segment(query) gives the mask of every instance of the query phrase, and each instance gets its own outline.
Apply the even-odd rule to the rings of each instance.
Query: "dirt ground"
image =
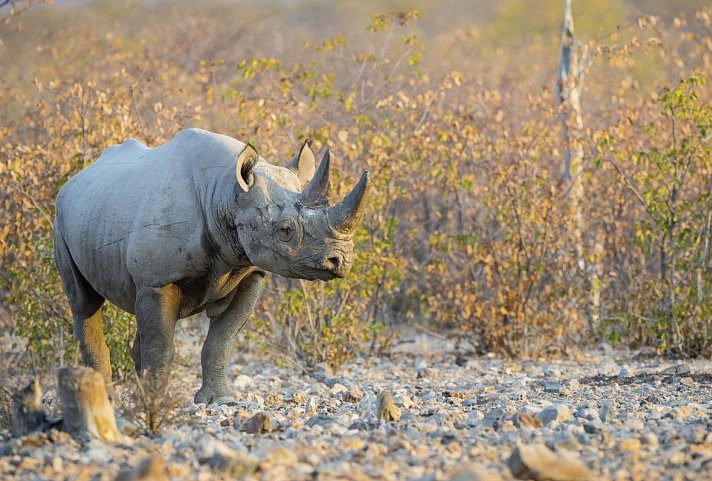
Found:
[[[122,430],[130,437],[125,444],[108,445],[96,440],[82,446],[61,431],[10,439],[7,430],[0,445],[0,479],[113,480],[123,470],[135,469],[127,479],[167,479],[354,480],[511,480],[517,475],[539,479],[654,480],[712,480],[712,364],[708,361],[680,362],[646,358],[634,352],[614,352],[607,346],[563,360],[507,360],[475,356],[455,349],[455,345],[442,337],[415,333],[400,337],[387,358],[359,359],[334,372],[322,369],[311,375],[255,357],[238,355],[229,370],[238,399],[236,406],[194,405],[191,398],[199,386],[199,331],[182,337],[178,352],[185,361],[176,367],[171,390],[176,407],[174,419],[157,437],[144,436],[126,417],[133,408],[128,386],[117,386],[115,400]],[[390,393],[395,405],[390,423],[379,417],[382,393]],[[48,378],[43,399],[49,411],[57,411],[54,382]],[[139,477],[136,466],[149,461],[148,477]]]

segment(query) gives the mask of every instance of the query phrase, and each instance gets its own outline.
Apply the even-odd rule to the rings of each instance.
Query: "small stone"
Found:
[[[405,395],[399,395],[393,400],[396,404],[401,406],[405,409],[409,409],[415,406],[415,404],[411,398],[409,396]]]
[[[690,366],[686,363],[680,362],[675,365],[665,369],[664,373],[666,374],[682,376],[683,375],[688,375],[690,372]]]
[[[609,356],[607,356],[597,365],[597,369],[600,375],[610,377],[614,377],[618,376],[621,370],[620,366]]]
[[[169,479],[165,464],[163,458],[159,455],[155,455],[143,460],[139,465],[132,469],[126,470],[119,472],[114,481],[168,481]]]
[[[524,427],[531,428],[540,428],[544,426],[541,421],[528,413],[524,412],[518,412],[513,418],[513,422],[516,427],[520,428]]]
[[[141,428],[137,425],[131,421],[120,417],[116,419],[117,423],[117,427],[121,433],[127,436],[132,437],[137,437],[141,435]]]
[[[371,416],[375,413],[377,401],[376,396],[369,394],[363,397],[357,404],[355,410],[357,415],[361,418],[367,418]]]
[[[394,405],[392,396],[389,391],[382,391],[377,398],[377,416],[378,418],[387,422],[397,422],[400,418],[400,410]]]
[[[298,406],[296,406],[288,411],[287,416],[288,418],[293,420],[299,418],[303,415],[304,415],[305,411],[304,409]]]
[[[634,373],[631,369],[627,367],[622,367],[624,368],[621,368],[618,374],[618,378],[620,379],[624,379],[633,377]]]
[[[318,426],[323,427],[328,427],[335,423],[336,419],[323,413],[314,416],[307,420],[306,425],[310,427]]]
[[[627,438],[629,439],[624,439],[620,441],[618,447],[620,451],[628,452],[629,453],[634,454],[640,451],[641,447],[641,442],[636,438]]]
[[[535,417],[544,425],[547,425],[552,422],[555,421],[559,423],[563,423],[573,418],[572,415],[567,405],[561,404],[555,404],[540,411]]]
[[[326,378],[333,377],[333,369],[329,363],[325,362],[320,362],[322,363],[317,363],[314,367],[313,375],[317,380],[322,381]]]
[[[556,381],[546,381],[544,387],[544,392],[551,393],[560,394],[562,389],[562,385],[560,382]]]
[[[605,403],[601,408],[599,412],[599,417],[602,422],[611,422],[615,417],[617,413],[617,410],[613,404],[609,403]]]
[[[545,445],[551,449],[558,453],[563,450],[577,451],[581,448],[581,444],[575,436],[569,433],[560,433],[546,440]]]
[[[337,382],[331,386],[331,392],[332,396],[336,396],[340,393],[347,392],[348,388],[342,384]]]
[[[364,394],[362,390],[354,383],[347,392],[343,393],[342,399],[346,402],[354,403],[358,403],[362,399]]]
[[[277,446],[269,452],[261,464],[287,466],[294,466],[298,461],[298,457],[294,450],[281,446]]]
[[[209,459],[208,464],[211,468],[222,473],[227,477],[236,479],[251,475],[256,471],[258,464],[258,460],[253,456],[242,454],[230,449],[223,445],[215,450],[211,458]]]
[[[533,479],[537,481],[585,481],[594,478],[589,470],[578,458],[564,450],[555,453],[541,443],[536,445],[520,446],[516,447],[509,458],[507,464],[512,474],[519,479]]]
[[[429,368],[430,367],[419,370],[417,372],[416,378],[419,379],[437,379],[438,377],[438,373],[437,369]]]
[[[295,404],[304,404],[306,401],[306,397],[304,393],[300,391],[298,391],[293,393],[291,398],[291,402]]]
[[[493,409],[486,413],[482,422],[483,426],[497,430],[501,427],[503,420],[505,416],[505,412],[500,409]]]
[[[601,419],[598,410],[591,407],[583,407],[576,411],[575,417],[584,419],[588,421],[597,422],[601,423]]]
[[[468,416],[463,423],[464,426],[471,427],[479,425],[485,416],[480,410],[474,410],[469,412]]]
[[[692,408],[689,406],[678,406],[673,409],[672,413],[674,418],[675,419],[680,420],[684,420],[689,418],[692,414]]]
[[[238,390],[246,390],[254,384],[253,379],[247,375],[241,374],[234,379],[233,384]]]
[[[579,381],[575,379],[571,379],[566,385],[567,388],[573,391],[578,390],[582,388],[582,386]]]
[[[680,384],[681,384],[687,387],[692,388],[696,387],[696,383],[695,382],[691,377],[687,376],[680,379]]]
[[[455,360],[455,364],[460,367],[466,367],[468,363],[468,359],[460,355],[458,355]]]
[[[475,464],[462,467],[456,470],[446,481],[501,481],[502,478],[496,473],[485,470],[483,466]]]
[[[651,432],[648,432],[643,434],[641,438],[641,442],[646,445],[649,449],[653,451],[658,449],[659,445],[659,441],[657,435]]]
[[[306,403],[305,410],[304,414],[307,416],[314,416],[317,412],[318,406],[318,402],[319,400],[317,396],[310,396],[307,401]]]
[[[584,431],[588,434],[597,434],[603,431],[603,429],[604,425],[599,421],[591,421],[593,422],[588,422],[583,425]]]
[[[266,414],[262,412],[257,413],[245,422],[243,429],[246,433],[251,434],[257,434],[270,433],[272,430],[272,423],[270,417]]]

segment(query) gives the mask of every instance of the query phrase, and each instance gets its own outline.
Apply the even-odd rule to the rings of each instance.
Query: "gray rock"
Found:
[[[680,362],[664,370],[664,374],[681,376],[690,374],[690,367],[688,363]]]
[[[583,425],[584,431],[588,434],[597,434],[603,431],[604,427],[603,423],[599,421],[591,421],[593,422],[588,422]]]
[[[556,381],[546,381],[544,387],[544,392],[551,393],[560,394],[563,386],[560,382]]]
[[[310,396],[307,401],[305,406],[305,410],[304,414],[307,416],[312,416],[316,415],[318,406],[318,402],[319,400],[317,396]]]
[[[487,412],[484,417],[481,424],[486,427],[491,428],[498,430],[501,426],[505,416],[505,412],[501,409],[495,409]]]
[[[512,419],[514,426],[518,428],[524,428],[522,427],[537,429],[543,427],[542,422],[537,418],[526,412],[522,411],[514,415]]]
[[[342,400],[346,402],[353,403],[357,403],[363,398],[364,394],[362,390],[354,383],[348,390],[342,394]]]
[[[500,481],[503,479],[496,473],[485,470],[483,466],[475,464],[459,467],[450,477],[446,478],[449,481]]]
[[[243,429],[246,433],[253,434],[257,434],[270,433],[272,430],[272,423],[270,417],[266,414],[262,412],[258,412],[244,423]]]
[[[572,419],[572,415],[568,406],[563,404],[555,404],[540,411],[536,416],[537,418],[542,424],[547,425],[552,422],[555,421],[559,423],[563,423]]]
[[[545,441],[545,445],[558,453],[562,450],[577,451],[582,447],[577,438],[577,437],[569,433],[561,433],[549,438]]]
[[[310,427],[319,426],[326,428],[332,425],[336,420],[333,416],[329,416],[325,414],[321,413],[314,416],[307,420],[306,425]]]
[[[610,422],[616,417],[617,411],[615,406],[609,402],[608,402],[603,405],[599,411],[599,417],[602,422]]]
[[[555,453],[545,446],[540,444],[525,446],[519,446],[515,448],[507,462],[512,475],[520,479],[532,479],[536,481],[585,481],[593,479],[593,475],[585,465],[572,454],[565,451]]]
[[[622,367],[624,368],[621,368],[618,374],[618,378],[623,379],[630,378],[634,376],[634,372],[631,368],[627,367]]]
[[[163,458],[159,455],[153,455],[141,461],[135,468],[119,472],[114,481],[169,481],[168,475]]]
[[[680,384],[690,388],[693,388],[697,386],[696,382],[694,381],[692,377],[687,376],[680,378]]]
[[[209,459],[208,464],[211,468],[219,472],[228,478],[238,479],[253,474],[256,470],[258,465],[258,461],[255,457],[248,455],[239,453],[228,448],[224,448],[216,449],[211,458]]]
[[[609,356],[606,356],[597,366],[598,373],[603,376],[614,377],[618,376],[621,370],[620,366]]]
[[[340,393],[348,392],[348,388],[344,385],[338,382],[335,382],[334,384],[330,386],[331,388],[330,392],[332,396],[336,396]]]
[[[469,411],[467,418],[462,422],[463,426],[470,427],[480,425],[485,416],[482,412],[477,410]]]

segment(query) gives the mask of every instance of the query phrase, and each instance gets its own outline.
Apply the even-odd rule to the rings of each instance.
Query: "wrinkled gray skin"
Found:
[[[137,332],[132,354],[137,371],[147,370],[166,379],[174,353],[174,331],[177,320],[205,310],[211,322],[201,355],[203,384],[195,397],[195,403],[228,403],[234,400],[226,379],[231,342],[252,311],[267,271],[294,278],[328,280],[348,274],[353,258],[352,236],[363,212],[369,182],[366,171],[353,191],[334,207],[327,206],[329,163],[328,150],[315,174],[315,157],[306,143],[287,167],[272,166],[257,155],[253,148],[229,137],[195,129],[181,131],[169,143],[150,149],[132,139],[104,151],[97,161],[71,178],[57,194],[54,230],[56,261],[74,317],[76,335],[84,363],[96,369],[110,382],[111,376],[110,355],[103,336],[101,310],[105,299],[137,317]]]

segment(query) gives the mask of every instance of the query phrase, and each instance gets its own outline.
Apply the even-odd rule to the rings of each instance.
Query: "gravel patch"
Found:
[[[124,433],[134,436],[128,444],[108,445],[94,441],[82,446],[64,433],[54,431],[13,440],[5,438],[0,445],[0,479],[130,480],[135,479],[383,480],[512,480],[517,475],[527,479],[694,480],[712,479],[712,364],[708,361],[681,362],[638,358],[635,353],[585,352],[564,360],[508,360],[470,356],[440,338],[419,335],[401,338],[388,358],[360,359],[332,373],[322,369],[312,376],[259,359],[242,360],[229,369],[239,398],[235,406],[195,405],[186,398],[177,409],[174,422],[157,439],[139,435],[132,423],[122,422]],[[187,365],[178,367],[173,387],[177,394],[192,396],[199,386],[198,345],[188,344]],[[118,414],[130,401],[130,394],[118,386]],[[51,390],[45,395],[53,403]]]

